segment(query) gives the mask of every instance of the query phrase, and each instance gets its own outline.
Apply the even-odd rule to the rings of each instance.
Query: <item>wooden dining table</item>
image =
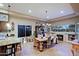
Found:
[[[44,49],[43,48],[43,43],[44,41],[48,41],[48,38],[42,37],[44,38],[35,38],[35,40],[39,42],[39,50],[41,53]]]
[[[6,47],[11,45],[12,47],[11,53],[12,52],[11,54],[14,54],[15,57],[16,53],[15,55],[16,51],[16,46],[17,44],[21,44],[21,40],[16,39],[12,40],[14,39],[8,39],[4,40],[0,40],[0,48],[5,48],[4,51],[5,54],[7,49],[6,48]],[[0,54],[2,53],[1,51]],[[9,55],[9,54],[8,53],[8,55]]]

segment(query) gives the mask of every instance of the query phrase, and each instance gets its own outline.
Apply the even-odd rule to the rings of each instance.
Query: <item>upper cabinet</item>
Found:
[[[6,11],[2,9],[0,9],[0,32],[3,32],[7,31],[8,26],[7,25],[7,24],[9,20],[9,18],[8,11]]]
[[[9,11],[5,10],[0,8],[0,21],[9,21]]]
[[[0,22],[0,32],[2,32],[6,31],[7,28],[6,23],[7,22]]]
[[[8,14],[2,13],[0,13],[0,21],[8,21]]]

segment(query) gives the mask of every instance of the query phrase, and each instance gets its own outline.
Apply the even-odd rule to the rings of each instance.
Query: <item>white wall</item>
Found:
[[[65,19],[57,21],[52,22],[51,24],[53,25],[57,25],[68,24],[74,24],[78,22],[79,22],[79,17],[75,17],[73,18]]]
[[[32,36],[34,31],[35,31],[35,22],[37,21],[33,20],[22,18],[11,16],[10,17],[9,23],[11,24],[13,21],[15,25],[14,24],[14,28],[15,30],[11,32],[9,32],[9,34],[12,33],[16,34],[15,35],[15,37],[18,37],[18,24],[21,25],[31,25],[32,27]]]

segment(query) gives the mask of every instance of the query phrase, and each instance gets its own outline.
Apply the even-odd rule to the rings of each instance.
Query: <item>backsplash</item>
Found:
[[[2,40],[6,38],[6,33],[0,33],[0,40]]]

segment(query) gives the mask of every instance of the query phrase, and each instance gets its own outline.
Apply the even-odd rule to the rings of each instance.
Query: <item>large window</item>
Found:
[[[23,25],[18,25],[18,37],[24,37],[25,35],[25,26]]]
[[[26,31],[26,36],[29,36],[33,33],[31,32],[32,30],[31,26],[26,26],[25,29],[26,29],[25,33]]]
[[[75,32],[75,24],[64,24],[62,25],[57,25],[53,26],[52,24],[51,29],[51,30],[57,32]]]
[[[31,33],[32,30],[30,29],[32,29],[30,25],[18,25],[18,37],[21,37],[30,36],[32,32]]]

